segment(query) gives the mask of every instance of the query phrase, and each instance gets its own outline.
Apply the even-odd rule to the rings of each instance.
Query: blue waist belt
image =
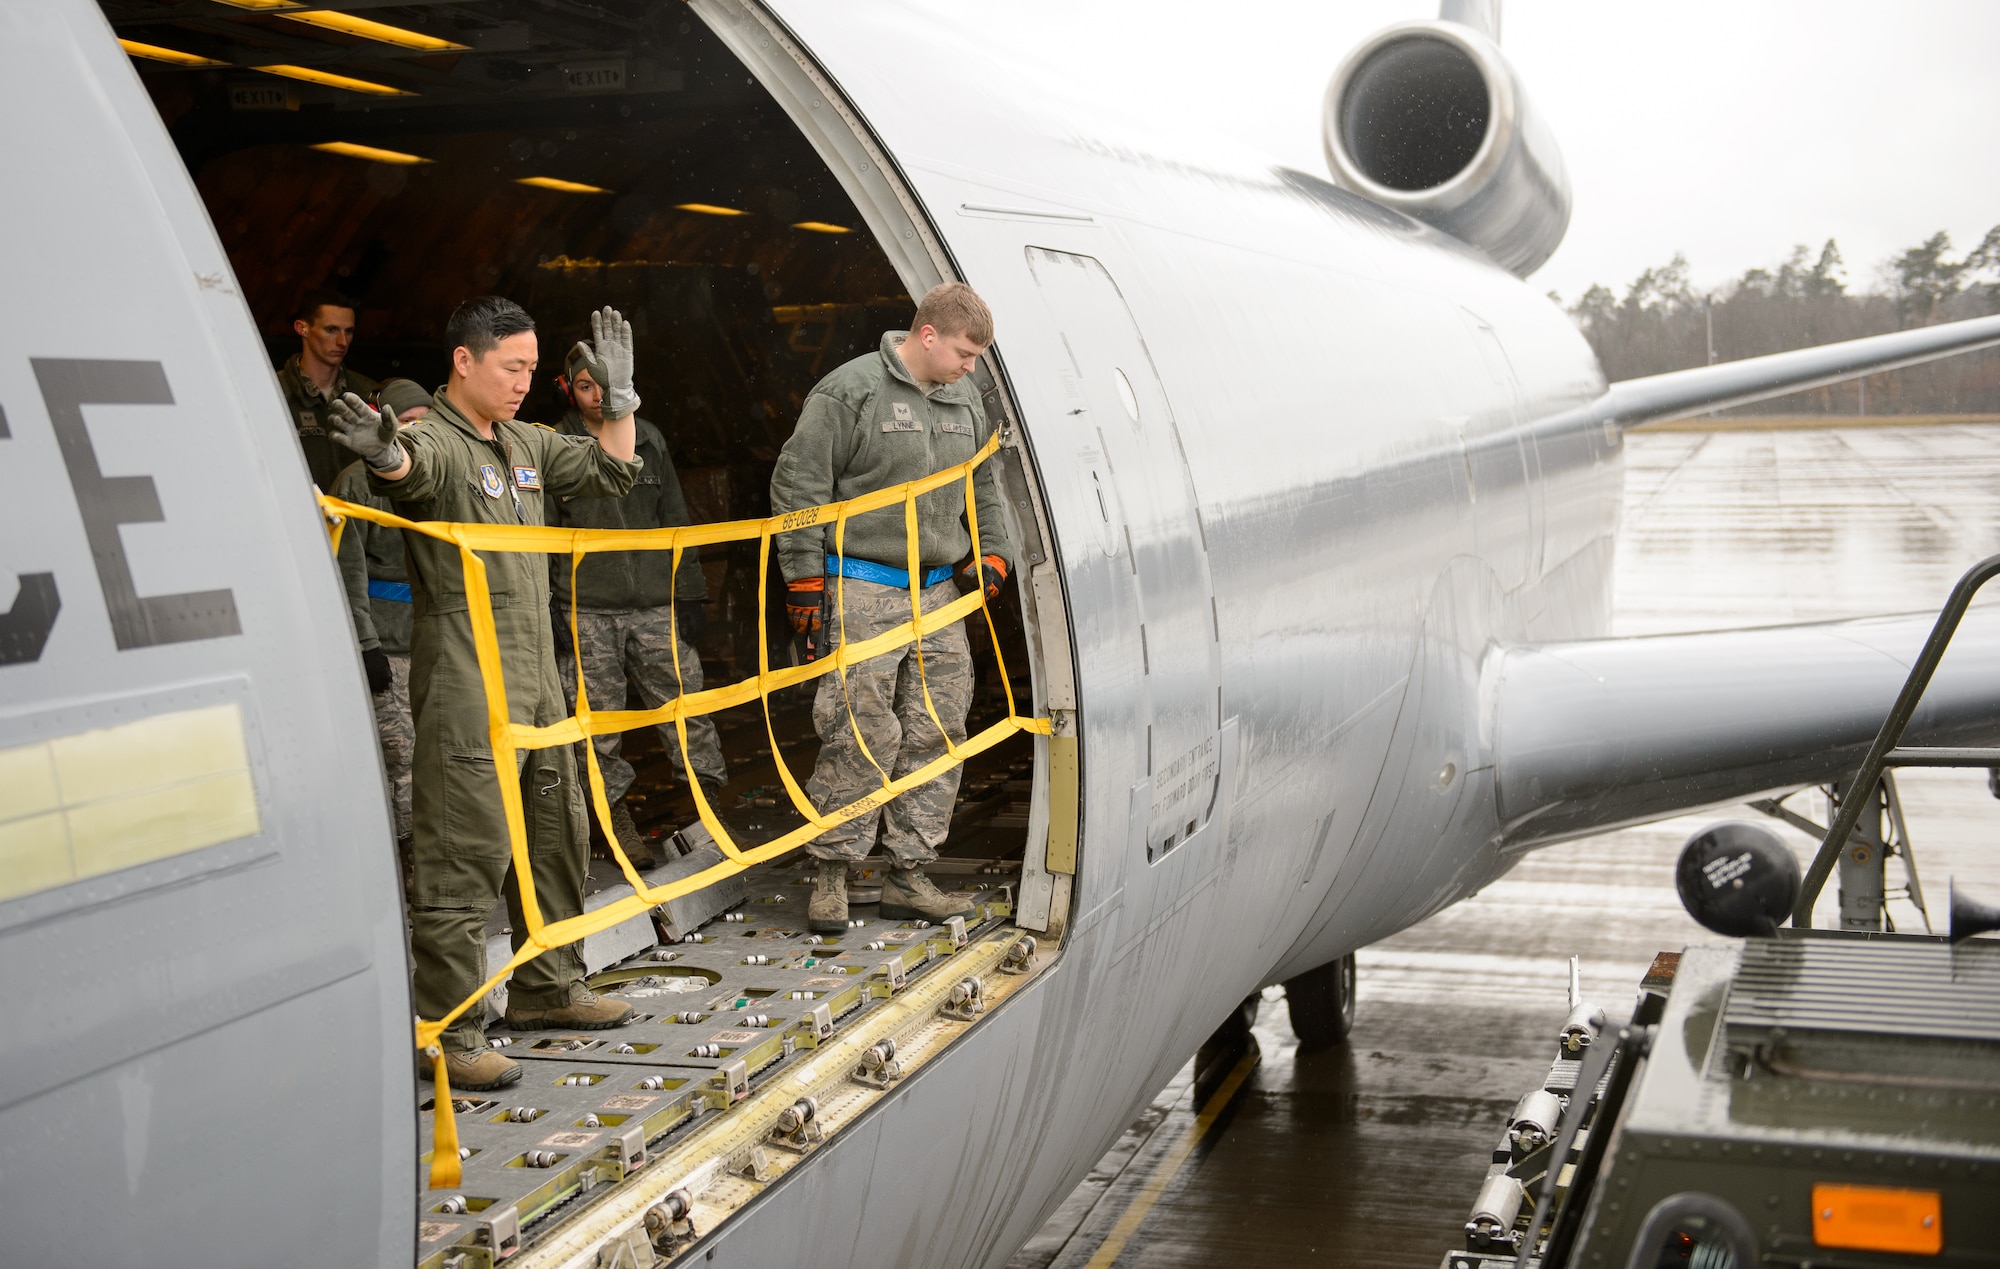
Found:
[[[412,593],[410,585],[406,583],[397,583],[370,579],[368,586],[368,593],[371,598],[406,603],[412,603]]]
[[[844,558],[828,555],[826,559],[827,575],[905,589],[910,586],[910,575],[908,571],[853,557]],[[952,565],[942,565],[926,570],[922,576],[922,583],[926,588],[949,579],[953,573]]]

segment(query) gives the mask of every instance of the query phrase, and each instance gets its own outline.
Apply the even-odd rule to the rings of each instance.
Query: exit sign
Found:
[[[573,93],[604,93],[625,91],[627,86],[626,62],[623,58],[566,63],[559,68],[567,91]]]

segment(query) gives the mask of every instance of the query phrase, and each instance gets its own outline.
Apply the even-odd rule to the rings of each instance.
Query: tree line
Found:
[[[1602,284],[1591,286],[1573,305],[1549,294],[1576,322],[1613,381],[2000,312],[2000,225],[1993,227],[1977,246],[1959,256],[1943,230],[1884,262],[1872,290],[1850,290],[1838,245],[1830,238],[1816,254],[1801,244],[1774,268],[1753,268],[1713,291],[1699,291],[1690,281],[1687,259],[1678,252],[1666,266],[1645,269],[1620,295]],[[1733,413],[1923,414],[1938,413],[2000,413],[2000,348],[1889,372],[1745,407]]]

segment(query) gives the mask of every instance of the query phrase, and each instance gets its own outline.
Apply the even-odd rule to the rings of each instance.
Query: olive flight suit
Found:
[[[327,412],[331,401],[348,392],[370,399],[380,386],[373,380],[341,366],[336,371],[331,395],[326,395],[301,371],[301,356],[295,352],[277,371],[277,377],[291,413],[313,483],[322,491],[330,493],[339,474],[354,461],[354,452],[334,441],[332,432],[327,425]]]
[[[971,377],[924,391],[895,351],[905,333],[888,332],[877,349],[834,370],[813,389],[775,467],[771,488],[772,511],[777,514],[849,499],[926,476],[970,460],[992,433]],[[821,811],[837,809],[882,786],[883,774],[898,778],[945,754],[945,740],[962,741],[974,674],[962,621],[924,637],[921,677],[914,643],[820,679],[812,715],[823,746],[807,792]],[[897,867],[914,867],[933,860],[947,835],[962,768],[955,766],[933,780],[813,839],[807,852],[820,860],[865,858],[873,848],[880,821],[885,852]],[[919,565],[945,575],[922,589],[923,609],[930,612],[958,597],[949,572],[972,554],[963,483],[956,481],[917,497]],[[839,584],[845,600],[844,638],[858,643],[910,620],[908,590],[849,577]],[[907,566],[905,512],[900,504],[850,518],[842,544],[845,556],[902,572]],[[787,582],[826,574],[835,543],[832,521],[774,539]],[[982,555],[1011,556],[991,460],[973,473]],[[836,613],[823,636],[830,646],[843,638],[842,614]],[[925,684],[947,733],[941,734],[922,702]],[[830,602],[838,583],[829,575],[825,583]]]
[[[475,991],[487,973],[484,950],[488,914],[504,889],[517,950],[527,937],[517,885],[509,884],[510,846],[490,741],[487,711],[458,549],[450,543],[408,532],[404,535],[413,601],[411,691],[415,728],[413,823],[414,880],[409,894],[414,1006],[420,1018],[437,1019]],[[509,420],[494,424],[494,440],[486,441],[440,390],[428,416],[399,434],[412,465],[401,481],[369,480],[409,520],[543,525],[545,495],[620,497],[629,491],[642,465],[612,458],[591,438],[568,437],[538,425]],[[483,552],[511,720],[522,724],[551,725],[568,715],[553,656],[547,556],[535,553]],[[589,849],[584,806],[570,745],[521,752],[520,782],[529,853],[540,910],[549,924],[581,913]],[[584,973],[580,950],[574,945],[544,953],[514,972],[509,1005],[550,1010],[570,1003]],[[447,1049],[474,1049],[484,1043],[484,1008],[475,1005],[444,1034]]]

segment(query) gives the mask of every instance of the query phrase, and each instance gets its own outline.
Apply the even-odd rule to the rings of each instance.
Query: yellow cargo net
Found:
[[[1019,715],[988,604],[972,475],[1000,447],[997,433],[969,461],[923,478],[842,502],[757,519],[644,531],[415,521],[320,494],[336,553],[345,520],[352,517],[457,544],[488,713],[491,746],[527,931],[523,945],[471,995],[439,1020],[416,1019],[415,1045],[434,1062],[435,1127],[430,1184],[434,1189],[461,1183],[457,1136],[441,1041],[443,1031],[523,964],[544,952],[585,938],[794,850],[831,828],[866,813],[1022,731],[1049,735],[1050,720]],[[754,539],[760,543],[758,595],[766,595],[773,535],[834,523],[835,554],[844,557],[844,535],[849,518],[899,503],[903,504],[912,619],[875,637],[850,644],[845,639],[844,578],[835,577],[835,615],[843,636],[836,651],[802,665],[771,668],[766,603],[758,604],[759,665],[756,678],[680,696],[656,709],[594,712],[589,705],[573,603],[570,614],[572,654],[577,660],[575,713],[548,727],[516,723],[511,719],[482,551],[569,554],[573,578],[586,555],[605,551],[671,550],[676,578],[686,548]],[[515,754],[672,721],[686,770],[692,770],[685,721],[753,701],[761,701],[773,759],[792,805],[808,822],[790,833],[746,849],[735,842],[696,780],[689,783],[699,817],[724,857],[721,863],[664,885],[650,887],[618,843],[594,744],[583,744],[592,808],[633,893],[577,917],[546,923],[537,902],[527,843]],[[814,806],[790,770],[778,745],[768,700],[774,691],[836,672],[914,643],[926,711],[945,739],[946,755],[895,779],[868,750],[850,710],[849,721],[882,786],[848,805],[824,811]],[[1007,717],[962,742],[953,742],[931,699],[921,640],[976,611],[984,612],[1007,702]],[[923,609],[916,506],[919,495],[962,480],[978,587],[928,614]]]

